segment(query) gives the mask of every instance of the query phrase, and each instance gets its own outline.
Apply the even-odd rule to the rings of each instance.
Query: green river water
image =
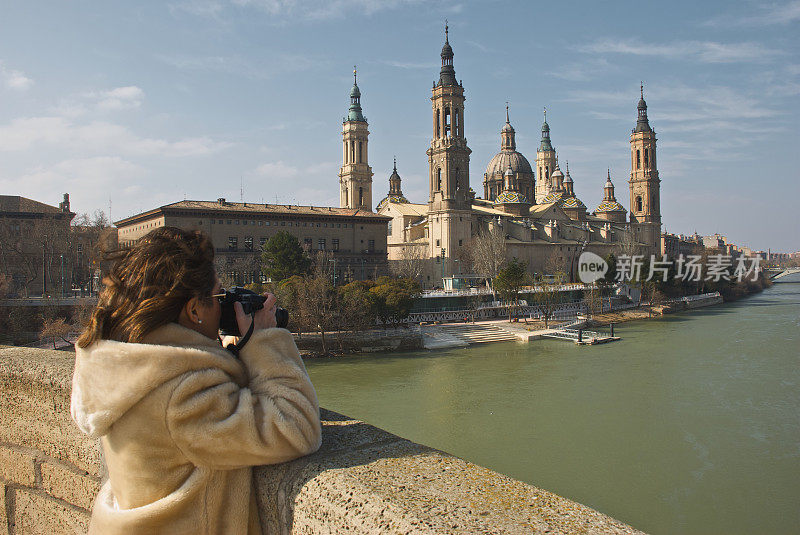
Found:
[[[623,341],[599,346],[580,346],[560,341],[490,344],[462,349],[375,355],[306,362],[321,405],[588,505],[654,535],[679,533],[762,534],[800,533],[800,282],[784,282],[739,302],[655,319],[618,325],[617,333]]]

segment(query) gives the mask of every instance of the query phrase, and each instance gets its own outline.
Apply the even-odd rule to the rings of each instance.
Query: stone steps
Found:
[[[447,325],[441,325],[437,328],[445,334],[458,337],[470,344],[510,341],[515,341],[518,339],[515,334],[495,326],[482,324],[451,324]]]

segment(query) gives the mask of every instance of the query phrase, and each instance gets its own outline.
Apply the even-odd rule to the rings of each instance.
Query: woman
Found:
[[[264,309],[254,315],[255,331],[237,357],[221,346],[217,333],[222,309],[216,296],[221,290],[213,265],[214,248],[205,234],[166,227],[149,232],[130,249],[118,252],[88,327],[78,340],[71,406],[73,419],[86,434],[100,438],[109,475],[93,506],[90,533],[107,534],[250,534],[261,533],[252,480],[252,466],[287,461],[316,451],[322,443],[317,398],[290,332],[275,328],[275,297],[268,294]],[[240,332],[246,332],[252,320],[235,303]]]

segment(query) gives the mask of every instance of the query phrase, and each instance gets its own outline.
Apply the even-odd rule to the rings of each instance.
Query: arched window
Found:
[[[648,167],[649,163],[649,157],[648,150],[646,147],[644,150],[644,163],[645,167]]]
[[[549,166],[545,166],[545,179],[549,179]]]
[[[636,151],[636,168],[639,169],[641,168],[640,154],[640,150],[638,148]]]
[[[364,204],[363,188],[359,187],[359,205],[361,206],[365,205]]]
[[[459,183],[460,177],[459,178],[460,172],[458,166],[455,170],[455,174],[454,189],[455,192],[458,192],[459,187]]]
[[[635,208],[637,212],[641,212],[643,209],[642,202],[642,198],[641,196],[637,196],[635,202]]]
[[[344,204],[346,208],[349,205],[348,192],[347,188],[345,186],[344,193]]]
[[[440,111],[438,108],[436,111],[436,128],[435,126],[436,138],[441,137],[441,132],[440,128],[441,124]]]
[[[362,163],[363,161],[363,152],[362,154],[363,146],[363,142],[361,141],[359,141],[358,146],[358,163]]]
[[[445,137],[451,135],[451,113],[449,107],[445,107],[444,112],[444,131]]]
[[[351,141],[350,144],[350,162],[353,163],[355,162],[355,145],[353,141]]]
[[[459,136],[461,131],[460,116],[459,110],[460,109],[456,108],[454,110],[455,120],[454,135]]]
[[[441,169],[442,168],[437,168],[436,175],[436,181],[437,179],[436,186],[437,184],[436,190],[441,192],[442,188]]]

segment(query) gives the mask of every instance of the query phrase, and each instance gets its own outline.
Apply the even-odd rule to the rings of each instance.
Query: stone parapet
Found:
[[[317,453],[288,463],[255,468],[255,478],[262,525],[265,533],[323,534],[330,533],[641,533],[592,509],[434,449],[401,438],[357,420],[323,409],[323,446]],[[69,418],[70,381],[74,357],[71,353],[25,348],[0,348],[0,385],[3,399],[0,409],[0,535],[34,533],[79,533],[87,530],[92,502],[104,475],[98,442],[83,436]]]

